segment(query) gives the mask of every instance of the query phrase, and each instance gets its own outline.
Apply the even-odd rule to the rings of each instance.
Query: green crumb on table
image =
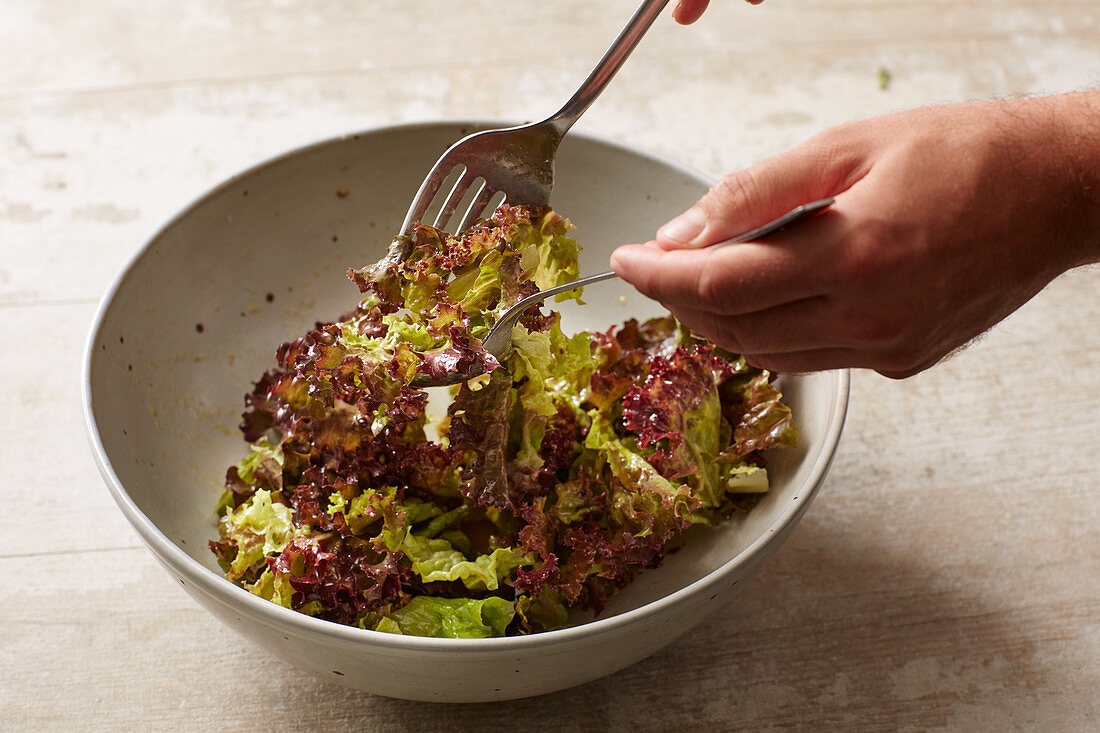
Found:
[[[878,71],[878,88],[883,91],[887,89],[892,79],[892,76],[889,70],[884,67],[880,67]]]

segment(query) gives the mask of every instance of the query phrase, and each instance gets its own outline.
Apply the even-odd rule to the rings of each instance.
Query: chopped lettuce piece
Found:
[[[411,534],[404,539],[399,548],[411,562],[412,568],[425,582],[448,581],[460,581],[470,590],[498,590],[514,570],[522,565],[532,563],[532,557],[516,548],[498,548],[487,554],[483,554],[472,560],[468,560],[445,539],[431,539]]]
[[[296,534],[290,508],[282,504],[273,503],[269,491],[259,488],[249,500],[236,509],[227,509],[220,523],[224,537],[233,543],[236,548],[236,555],[229,564],[226,575],[232,580],[244,578],[250,570],[261,564],[267,557],[281,552]]]
[[[610,506],[608,512],[618,525],[640,538],[655,534],[665,538],[687,526],[686,515],[699,506],[701,501],[692,494],[690,486],[663,477],[639,452],[617,437],[611,425],[597,415],[593,419],[593,423],[585,443],[586,447],[599,450],[613,477]]]
[[[284,458],[281,448],[276,445],[272,445],[267,439],[261,438],[258,442],[250,446],[251,453],[238,464],[237,472],[240,479],[249,484],[255,484],[261,476],[266,475],[272,482],[284,463]]]
[[[729,466],[727,470],[723,470],[723,477],[725,482],[726,490],[733,493],[764,493],[768,491],[769,485],[767,470],[761,466]]]
[[[797,445],[798,435],[790,408],[781,402],[782,394],[770,383],[769,374],[765,371],[751,379],[743,390],[744,412],[733,431],[733,447],[738,454],[743,456],[755,451],[781,447],[792,448]]]
[[[548,591],[535,596],[523,596],[515,601],[515,609],[525,627],[531,630],[552,630],[566,627],[568,623],[568,610],[563,602],[559,593],[552,591]]]
[[[285,574],[277,574],[267,567],[256,582],[245,587],[253,593],[284,607],[291,608],[294,590],[290,582],[290,576]]]
[[[406,605],[392,612],[378,623],[374,630],[391,633],[430,637],[459,638],[483,638],[503,636],[515,613],[513,604],[503,598],[491,596],[484,599],[448,598],[418,596],[412,598]]]

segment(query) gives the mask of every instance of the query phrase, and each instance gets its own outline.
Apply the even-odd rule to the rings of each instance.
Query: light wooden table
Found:
[[[826,487],[793,538],[733,605],[655,657],[607,679],[558,694],[500,705],[432,706],[372,697],[301,676],[219,625],[159,569],[108,498],[87,449],[78,396],[83,345],[97,302],[113,275],[158,225],[188,201],[236,171],[294,146],[371,126],[437,118],[537,118],[558,107],[633,9],[634,1],[330,0],[68,3],[57,0],[4,0],[0,12],[0,386],[7,398],[0,425],[0,729],[260,730],[357,727],[377,731],[541,728],[571,730],[997,730],[1092,731],[1100,728],[1100,271],[1065,275],[970,350],[905,383],[856,372],[848,426]],[[759,8],[718,0],[697,27],[679,28],[664,18],[579,127],[673,158],[716,176],[794,144],[823,127],[899,108],[947,101],[1100,86],[1100,5],[1094,0],[772,0]],[[887,89],[879,89],[880,68],[892,75]]]

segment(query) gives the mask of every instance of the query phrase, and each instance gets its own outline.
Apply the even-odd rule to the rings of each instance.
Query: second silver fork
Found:
[[[405,235],[433,209],[432,205],[446,182],[454,181],[439,206],[432,223],[436,228],[447,229],[451,219],[461,207],[462,213],[457,225],[450,230],[458,234],[481,217],[491,202],[494,207],[505,201],[517,205],[548,206],[554,179],[554,160],[558,146],[568,130],[600,94],[669,0],[645,0],[635,13],[600,61],[574,94],[558,112],[541,122],[510,128],[478,132],[464,138],[450,147],[431,169],[413,200],[401,228],[401,233]]]

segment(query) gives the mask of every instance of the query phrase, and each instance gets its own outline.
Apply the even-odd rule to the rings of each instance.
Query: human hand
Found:
[[[867,120],[824,131],[796,148],[724,178],[692,208],[660,229],[652,243],[620,247],[611,257],[612,269],[643,293],[663,303],[681,322],[721,347],[744,354],[750,363],[777,371],[797,372],[865,366],[895,379],[915,374],[962,346],[1019,307],[1061,272],[1100,258],[1100,91],[1038,99],[929,107]],[[702,248],[762,225],[797,205],[828,196],[837,198],[832,208],[761,241],[709,249]]]
[[[695,22],[701,16],[708,6],[710,0],[679,0],[673,10],[673,16],[676,21],[683,25],[689,25]],[[751,4],[756,5],[761,4],[764,0],[746,0]]]

